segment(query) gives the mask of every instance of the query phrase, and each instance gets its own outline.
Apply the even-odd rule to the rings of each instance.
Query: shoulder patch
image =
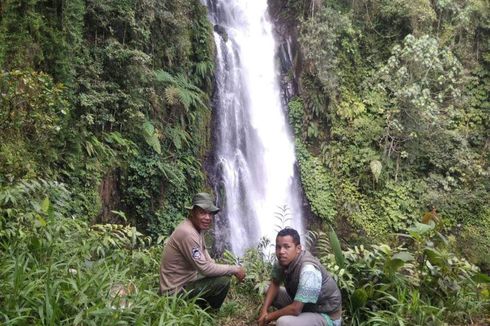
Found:
[[[197,260],[201,258],[201,253],[199,248],[197,247],[193,247],[192,250],[192,258],[195,260]]]

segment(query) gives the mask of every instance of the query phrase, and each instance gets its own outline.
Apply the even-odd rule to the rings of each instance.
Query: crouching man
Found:
[[[216,264],[209,254],[205,246],[204,232],[210,228],[214,216],[220,209],[214,205],[212,196],[206,193],[198,193],[193,197],[192,206],[187,208],[190,210],[188,218],[178,225],[168,240],[163,250],[160,267],[160,293],[165,295],[187,291],[191,297],[198,296],[205,301],[197,301],[216,309],[220,308],[228,292],[230,285],[230,279],[233,274],[241,282],[245,277],[244,267],[220,264]]]
[[[318,260],[307,251],[303,251],[301,246],[298,232],[290,227],[280,231],[277,236],[275,250],[278,262],[273,269],[271,282],[266,292],[265,300],[258,319],[258,325],[262,326],[277,319],[276,326],[311,326],[315,325],[322,326],[341,326],[342,303],[340,291],[335,281]],[[268,312],[270,306],[278,307],[276,311]],[[284,287],[279,286],[283,283]]]

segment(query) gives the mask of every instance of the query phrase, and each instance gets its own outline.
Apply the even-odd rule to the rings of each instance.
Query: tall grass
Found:
[[[12,205],[4,202],[0,209],[0,223],[2,227],[0,235],[0,324],[6,325],[214,325],[213,318],[193,301],[177,296],[161,296],[157,295],[159,262],[161,246],[150,246],[149,240],[131,227],[110,225],[91,226],[82,220],[66,218],[57,213],[56,201],[32,196],[28,205]]]
[[[82,220],[64,217],[69,206],[63,189],[54,184],[37,183],[33,185],[26,184],[7,191],[0,190],[0,325],[212,325],[227,320],[226,324],[237,325],[237,321],[254,322],[264,289],[268,283],[274,257],[266,257],[263,249],[271,244],[265,239],[258,248],[248,251],[242,261],[247,270],[247,279],[239,286],[233,286],[222,313],[217,317],[200,308],[193,300],[176,296],[164,297],[157,295],[159,262],[162,247],[128,226],[116,225],[90,225]],[[334,276],[342,290],[345,310],[344,319],[346,325],[465,325],[482,318],[489,313],[489,276],[478,272],[477,268],[453,253],[450,242],[431,228],[416,226],[403,235],[404,240],[397,244],[382,244],[342,249],[335,232],[317,234],[318,255],[321,261]],[[228,253],[224,259],[236,264],[236,258]]]

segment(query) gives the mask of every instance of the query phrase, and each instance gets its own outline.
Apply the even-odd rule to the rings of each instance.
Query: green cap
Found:
[[[194,206],[198,206],[205,210],[214,214],[218,213],[220,209],[214,205],[214,197],[211,195],[207,193],[201,192],[203,193],[198,193],[193,197],[192,204],[190,207],[185,207],[190,210],[194,208]]]

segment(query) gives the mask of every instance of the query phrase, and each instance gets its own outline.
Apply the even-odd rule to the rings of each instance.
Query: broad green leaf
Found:
[[[41,216],[40,215],[36,215],[36,220],[34,222],[34,226],[37,227],[43,227],[47,225],[47,223],[45,219]]]
[[[392,259],[399,259],[405,262],[409,261],[414,260],[414,256],[411,253],[404,251],[397,253],[393,255]]]
[[[407,252],[400,252],[387,259],[384,266],[384,272],[391,275],[398,271],[407,261],[410,261],[414,259],[413,255]]]
[[[42,212],[47,214],[50,206],[50,202],[49,197],[45,197],[41,204],[41,208]]]
[[[161,147],[159,138],[153,125],[148,121],[146,121],[143,125],[143,135],[148,145],[153,148],[153,150],[159,154],[161,154]]]
[[[145,121],[143,125],[143,130],[145,134],[145,135],[149,137],[153,135],[155,131],[155,129],[152,123],[148,121]]]
[[[422,235],[434,229],[434,225],[432,224],[426,224],[415,222],[415,224],[407,230],[412,234],[419,235]]]
[[[477,283],[490,283],[490,276],[486,274],[482,273],[479,273],[472,276],[472,280],[476,282]]]
[[[329,238],[331,247],[334,253],[337,265],[342,268],[345,266],[345,258],[341,248],[340,242],[333,228],[331,226],[331,229],[329,233]]]
[[[424,253],[427,257],[430,262],[434,265],[439,266],[441,267],[445,265],[445,262],[441,254],[437,250],[430,248],[425,248],[424,251]]]

